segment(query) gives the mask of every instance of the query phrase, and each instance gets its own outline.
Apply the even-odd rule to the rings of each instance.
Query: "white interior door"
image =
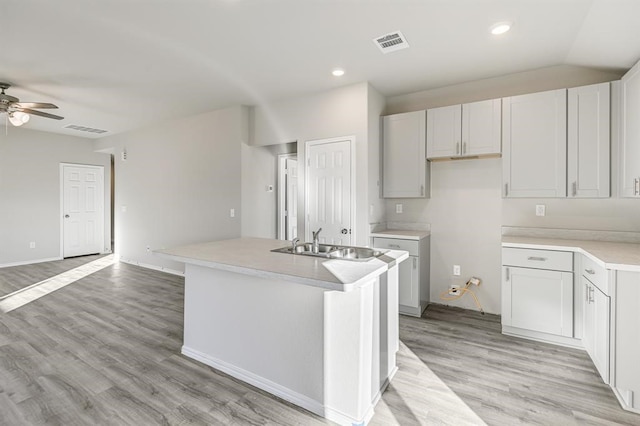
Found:
[[[298,190],[297,165],[297,159],[292,158],[285,159],[286,169],[286,239],[290,240],[297,237],[297,201],[298,199],[297,194]]]
[[[332,140],[308,142],[306,149],[306,182],[307,215],[305,236],[307,241],[312,241],[311,232],[323,228],[318,238],[321,243],[344,245],[351,245],[352,239],[351,170],[351,139],[336,139]]]
[[[104,169],[100,166],[62,165],[62,175],[63,181],[62,185],[63,195],[62,206],[63,222],[63,258],[103,252],[102,251],[104,244]]]

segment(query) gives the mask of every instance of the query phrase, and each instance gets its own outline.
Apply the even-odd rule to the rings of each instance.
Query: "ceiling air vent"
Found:
[[[379,48],[384,54],[395,51],[410,47],[406,39],[400,31],[396,31],[373,39],[373,41]]]
[[[75,125],[68,125],[63,128],[73,129],[74,130],[85,132],[100,134],[108,132],[105,130],[93,128],[83,126]]]

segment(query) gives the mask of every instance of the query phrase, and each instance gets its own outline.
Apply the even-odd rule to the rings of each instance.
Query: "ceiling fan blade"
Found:
[[[49,109],[56,109],[59,107],[51,103],[29,102],[19,102],[14,104],[16,106],[20,108],[28,108]]]
[[[60,116],[59,116],[39,111],[27,108],[21,108],[16,108],[16,110],[19,111],[33,115],[59,120],[61,120],[65,118]]]

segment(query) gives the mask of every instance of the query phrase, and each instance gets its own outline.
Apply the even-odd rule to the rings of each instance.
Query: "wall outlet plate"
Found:
[[[544,205],[536,205],[536,209],[535,210],[536,216],[545,216],[546,214],[546,206]]]
[[[460,295],[460,286],[454,284],[450,286],[449,291],[449,295],[457,296]]]
[[[403,213],[403,204],[396,204],[396,213],[400,214]]]
[[[461,269],[460,265],[453,265],[453,275],[456,276],[460,276],[461,274]]]

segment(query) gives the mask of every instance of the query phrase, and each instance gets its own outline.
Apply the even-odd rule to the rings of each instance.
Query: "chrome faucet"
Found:
[[[318,236],[319,234],[322,230],[322,228],[319,228],[318,230],[314,232],[312,231],[313,240],[312,245],[312,252],[316,254],[319,252],[319,247]]]
[[[299,239],[298,237],[294,237],[291,242],[292,244],[292,250],[291,248],[292,253],[295,253],[297,245],[299,241]]]

